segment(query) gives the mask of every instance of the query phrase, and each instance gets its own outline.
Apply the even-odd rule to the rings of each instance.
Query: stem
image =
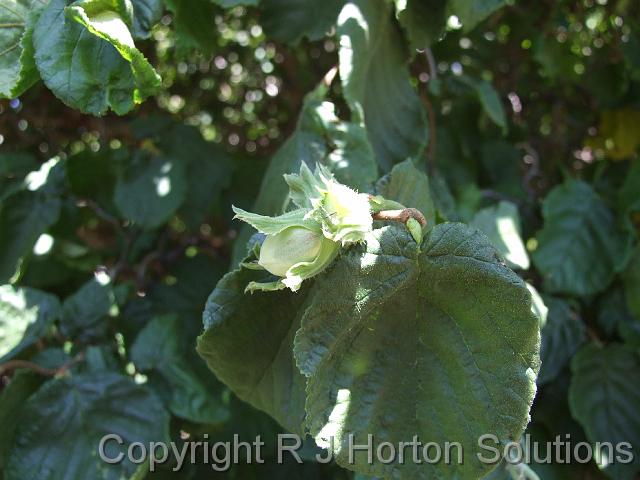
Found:
[[[418,221],[423,228],[426,227],[427,223],[426,219],[420,211],[414,208],[407,208],[400,210],[386,210],[375,213],[372,215],[374,220],[393,221],[406,224],[409,219],[413,218]]]
[[[43,367],[33,362],[22,360],[12,360],[8,361],[3,364],[0,364],[0,376],[4,375],[9,372],[19,369],[26,369],[44,376],[53,377],[63,374],[71,368],[71,367],[83,359],[82,355],[79,356],[67,363],[56,369],[51,369]]]

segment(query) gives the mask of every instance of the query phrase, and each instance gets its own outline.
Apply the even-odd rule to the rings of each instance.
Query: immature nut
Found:
[[[285,277],[289,269],[295,265],[302,262],[311,262],[317,257],[321,250],[324,237],[321,233],[314,232],[304,227],[290,227],[275,235],[267,237],[261,246],[259,260],[258,262],[264,269],[277,276]]]

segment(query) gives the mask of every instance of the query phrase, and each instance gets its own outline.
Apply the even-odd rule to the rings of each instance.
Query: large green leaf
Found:
[[[538,320],[531,311],[531,297],[523,281],[500,261],[500,256],[483,234],[462,224],[439,224],[429,232],[420,248],[403,227],[395,225],[374,231],[367,239],[367,246],[345,251],[330,272],[316,281],[295,340],[294,352],[298,366],[307,377],[307,426],[320,446],[332,448],[340,465],[369,475],[410,478],[477,478],[493,467],[480,462],[476,456],[479,435],[491,432],[504,442],[519,438],[528,422],[528,414],[535,392],[539,343]],[[372,434],[374,449],[383,442],[411,441],[415,434],[421,442],[443,443],[454,439],[462,444],[465,454],[464,463],[417,465],[412,462],[384,464],[374,458],[374,464],[367,463],[366,452],[355,452],[355,464],[349,463],[347,443],[351,433],[355,444],[367,444],[367,434]]]
[[[55,296],[29,288],[17,288],[10,285],[0,286],[0,363],[12,358],[31,346],[40,338],[47,334],[49,329],[60,314],[60,305],[58,300]]]
[[[115,204],[123,216],[143,228],[150,229],[156,228],[166,222],[180,206],[184,200],[187,188],[185,177],[184,163],[179,159],[157,156],[143,150],[135,152],[133,163],[122,173],[115,187],[114,198]]]
[[[541,332],[541,367],[537,383],[541,385],[554,380],[566,365],[580,346],[586,339],[586,333],[584,325],[580,317],[568,302],[555,297],[545,296],[544,301],[549,310]]]
[[[534,264],[543,275],[545,290],[554,293],[562,293],[570,295],[588,295],[604,290],[612,281],[615,273],[619,271],[627,260],[631,236],[627,231],[620,227],[611,211],[589,185],[581,181],[570,180],[554,188],[545,199],[543,205],[544,228],[538,234],[538,248],[533,254]]]
[[[14,277],[25,257],[29,256],[40,235],[46,232],[59,218],[61,209],[60,193],[63,185],[65,172],[63,165],[54,159],[42,165],[40,170],[30,173],[25,180],[24,190],[12,195],[0,204],[0,283],[5,283]]]
[[[529,258],[524,245],[521,235],[520,218],[517,206],[510,202],[502,201],[494,207],[488,207],[477,212],[470,223],[471,224],[485,233],[494,245],[502,254],[511,268],[528,269],[530,264]]]
[[[137,337],[131,351],[131,357],[138,369],[149,373],[152,384],[161,379],[159,389],[165,389],[168,398],[168,405],[173,414],[196,423],[214,424],[221,423],[228,419],[229,413],[222,404],[221,394],[214,395],[216,384],[206,370],[204,377],[191,366],[191,362],[202,361],[198,358],[192,359],[193,344],[184,341],[181,332],[183,319],[173,315],[157,316],[150,321]]]
[[[296,43],[304,37],[314,40],[322,39],[335,23],[341,8],[346,0],[328,0],[324,1],[308,0],[261,0],[260,5],[262,10],[261,21],[266,33],[269,37],[283,42]]]
[[[416,50],[423,50],[429,47],[438,40],[444,33],[446,22],[446,2],[443,0],[394,0],[396,8],[396,17],[406,32],[409,41],[412,48]]]
[[[413,161],[409,159],[394,166],[391,172],[380,180],[376,186],[377,192],[385,198],[396,201],[407,207],[415,208],[422,212],[427,221],[427,225],[430,229],[436,222],[436,216],[435,207],[431,195],[431,187],[427,175],[423,172],[417,169]]]
[[[344,95],[351,109],[354,121],[363,122],[366,127],[379,164],[383,170],[389,171],[393,165],[410,157],[419,158],[429,138],[425,112],[416,93],[411,85],[407,62],[408,57],[402,36],[391,12],[392,5],[384,0],[358,0],[346,4],[340,13],[337,32],[340,39],[339,66]]]
[[[110,108],[119,114],[127,113],[145,96],[150,93],[147,84],[139,85],[132,69],[132,65],[107,41],[89,32],[84,26],[65,15],[68,0],[51,0],[42,13],[35,27],[33,38],[36,64],[43,80],[49,89],[64,103],[85,113],[96,115],[102,115]]]
[[[635,451],[640,443],[640,416],[638,416],[638,405],[640,405],[640,357],[634,349],[618,344],[611,344],[605,347],[590,344],[581,348],[572,361],[572,378],[569,393],[569,401],[572,414],[584,428],[590,442],[610,442],[614,447],[624,441],[630,443]],[[600,466],[612,479],[632,479],[640,469],[640,458],[634,454],[632,463],[625,465],[616,461],[617,451],[608,453],[606,447],[602,447],[602,456],[599,460]],[[596,451],[596,459],[601,456]]]
[[[634,250],[628,265],[625,270],[623,276],[625,290],[625,294],[627,301],[627,305],[636,318],[640,320],[640,246],[637,246]]]
[[[449,0],[447,5],[449,15],[454,15],[459,18],[465,31],[469,31],[474,28],[477,24],[483,20],[495,11],[507,4],[508,0]]]
[[[91,33],[113,45],[123,58],[130,63],[131,70],[135,79],[136,87],[133,92],[134,103],[140,103],[146,98],[156,92],[161,83],[160,77],[140,51],[135,47],[131,31],[133,27],[125,0],[78,0],[65,9],[65,14],[82,25]]]
[[[130,378],[106,372],[100,375],[84,374],[49,381],[30,397],[21,412],[14,446],[10,452],[5,473],[5,480],[75,480],[79,478],[93,479],[116,480],[132,475],[138,467],[125,457],[128,446],[134,442],[141,442],[148,446],[150,442],[169,442],[169,417],[161,403],[145,386],[136,385]],[[124,445],[119,445],[114,441],[106,442],[105,454],[112,459],[123,453],[123,462],[116,464],[106,464],[98,454],[99,441],[107,434],[117,434],[123,439]]]
[[[240,267],[224,276],[209,298],[203,315],[205,331],[198,339],[197,351],[206,361],[210,369],[242,399],[257,408],[268,413],[287,429],[294,432],[301,432],[304,415],[304,378],[296,368],[292,352],[294,334],[300,324],[301,306],[305,300],[307,289],[303,288],[295,294],[284,292],[257,292],[251,295],[243,293],[249,281],[264,281],[265,272]]]
[[[34,83],[38,80],[39,76],[35,65],[32,38],[34,26],[40,12],[41,3],[37,0],[6,0],[0,6],[0,97],[14,98],[20,95]]]

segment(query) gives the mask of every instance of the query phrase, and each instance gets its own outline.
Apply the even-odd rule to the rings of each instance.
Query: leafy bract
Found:
[[[134,383],[131,379],[117,374],[105,372],[100,375],[78,374],[71,377],[52,380],[44,384],[26,403],[20,414],[21,421],[16,430],[16,439],[8,458],[5,474],[5,480],[53,480],[79,478],[114,480],[132,475],[137,467],[127,458],[126,451],[131,442],[169,442],[169,418],[160,401],[145,387]],[[98,454],[98,446],[105,435],[117,433],[124,442],[121,446],[115,440],[107,442],[104,446],[105,454],[110,458],[116,458],[122,453],[123,460],[117,464],[106,464]]]
[[[379,175],[375,157],[363,126],[350,122],[340,121],[335,113],[334,104],[324,101],[328,88],[322,84],[306,96],[296,129],[271,160],[255,202],[254,212],[265,215],[278,215],[283,213],[289,202],[289,187],[282,177],[286,174],[299,171],[303,162],[311,168],[318,164],[323,164],[332,171],[339,182],[362,192],[369,190]],[[246,254],[246,243],[252,234],[250,228],[243,228],[235,246],[233,263],[237,264]]]
[[[609,442],[614,446],[627,441],[634,448],[640,444],[640,418],[637,414],[637,407],[640,403],[640,357],[635,349],[615,343],[604,347],[591,344],[582,347],[573,359],[571,366],[573,374],[569,392],[569,402],[572,414],[584,428],[590,442]],[[619,460],[629,460],[625,455],[619,457],[616,450],[610,451],[605,446],[594,452],[600,467],[612,478],[621,479],[631,479],[640,469],[640,459],[635,455],[631,463],[622,464]]]
[[[322,39],[336,21],[339,11],[346,0],[328,0],[324,1],[310,0],[261,0],[260,5],[262,12],[262,22],[266,33],[274,39],[295,44],[304,37],[314,40]]]
[[[304,379],[295,365],[292,352],[294,334],[300,323],[301,307],[309,290],[304,287],[294,295],[283,291],[244,293],[247,285],[251,282],[268,283],[276,278],[263,271],[250,270],[242,266],[223,277],[209,298],[203,315],[205,331],[198,339],[197,350],[217,377],[231,388],[238,397],[270,415],[291,432],[301,432],[304,415]]]
[[[67,6],[67,0],[52,0],[44,9],[35,27],[33,38],[36,64],[43,80],[49,89],[63,102],[85,113],[102,116],[109,108],[119,114],[125,114],[159,87],[159,78],[130,40],[131,36],[127,22],[118,13],[105,7],[112,2],[98,0],[75,3],[68,13],[84,23],[77,23],[65,13]],[[98,17],[92,19],[83,8],[89,5],[96,9]]]
[[[541,330],[541,367],[537,383],[541,385],[554,380],[573,356],[582,343],[586,340],[586,331],[581,319],[568,302],[555,297],[545,296],[544,301],[549,310],[546,320]]]
[[[533,254],[534,263],[543,276],[545,289],[552,293],[562,293],[572,295],[588,295],[604,290],[612,281],[614,276],[626,263],[631,238],[629,233],[618,224],[613,214],[589,185],[581,181],[570,180],[553,189],[545,199],[543,205],[544,228],[538,234],[538,248]]]
[[[393,20],[390,3],[383,0],[359,0],[346,3],[338,18],[337,32],[340,39],[339,66],[344,95],[351,109],[353,121],[365,125],[379,165],[384,170],[389,171],[393,165],[410,157],[419,158],[429,137],[425,112],[416,93],[411,85],[407,64],[408,56],[402,41],[401,33]]]
[[[516,205],[510,202],[502,201],[498,205],[483,209],[476,213],[470,224],[484,232],[488,237],[496,248],[502,253],[506,260],[508,265],[512,268],[528,269],[530,264],[529,258],[522,240],[520,230],[520,216]]]
[[[17,355],[32,345],[40,338],[46,334],[60,313],[60,305],[58,300],[55,296],[29,288],[17,288],[10,285],[2,285],[0,289],[0,363],[5,361]]]
[[[19,96],[34,83],[39,79],[33,56],[33,49],[32,38],[34,25],[40,12],[40,3],[36,0],[8,0],[0,6],[0,97],[11,98]]]
[[[367,239],[367,246],[345,252],[330,273],[318,280],[310,295],[310,303],[303,316],[301,328],[296,334],[294,351],[298,366],[307,377],[307,426],[319,445],[332,449],[340,465],[369,475],[431,478],[438,475],[467,477],[480,476],[493,467],[481,464],[473,453],[478,447],[477,440],[482,433],[491,432],[503,441],[520,437],[528,421],[528,413],[535,391],[539,342],[538,321],[531,311],[531,297],[523,282],[499,261],[499,255],[482,234],[461,224],[439,224],[430,231],[420,249],[403,228],[392,226],[377,230]],[[364,452],[355,452],[355,464],[349,464],[346,446],[351,433],[356,444],[366,443],[368,434],[372,434],[374,447],[384,441],[410,441],[415,434],[424,442],[460,441],[466,454],[464,465],[416,465],[412,462],[384,464],[378,461],[368,465]]]
[[[193,344],[182,341],[184,337],[179,333],[181,328],[181,319],[174,315],[163,315],[152,319],[139,334],[132,348],[131,357],[137,368],[148,373],[152,385],[159,384],[158,388],[166,390],[169,408],[175,415],[196,423],[215,424],[223,422],[228,419],[229,413],[223,405],[220,393],[216,398],[213,390],[217,384],[211,376],[202,377],[197,370],[192,367],[191,362],[202,361],[197,358],[193,359],[186,352],[192,352]]]

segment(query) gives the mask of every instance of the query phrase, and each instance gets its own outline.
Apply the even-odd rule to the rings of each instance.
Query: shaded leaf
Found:
[[[346,0],[328,0],[320,2],[313,0],[260,0],[260,6],[262,11],[261,20],[267,36],[276,40],[291,43],[297,43],[304,37],[314,40],[318,40],[324,37],[329,30],[335,23],[341,8]]]
[[[415,478],[451,477],[478,478],[493,467],[477,460],[478,439],[483,433],[492,432],[503,441],[520,437],[528,421],[528,413],[535,391],[539,343],[538,320],[531,312],[531,297],[523,282],[510,270],[498,261],[499,255],[482,234],[461,224],[439,224],[429,231],[422,246],[418,246],[403,228],[395,225],[374,231],[365,246],[345,251],[329,273],[316,281],[295,340],[295,356],[299,368],[307,377],[307,425],[319,446],[332,448],[339,465],[370,475]],[[366,452],[354,452],[355,464],[348,462],[348,436],[353,433],[353,443],[366,444],[368,434],[373,435],[374,450],[384,440],[395,444],[415,438],[441,444],[454,438],[461,443],[465,454],[465,463],[417,465],[412,462],[384,464],[374,458],[374,464],[367,463]]]
[[[149,372],[152,386],[156,377],[162,378],[167,384],[168,406],[172,413],[180,417],[196,423],[216,424],[228,420],[229,413],[222,403],[221,393],[215,394],[216,384],[205,369],[203,377],[189,363],[201,360],[190,355],[194,345],[190,342],[184,342],[180,332],[182,319],[174,315],[166,315],[153,318],[137,337],[131,351],[132,360],[140,370]]]
[[[117,480],[133,474],[137,467],[126,456],[127,447],[133,442],[141,442],[147,446],[150,442],[169,442],[169,418],[160,401],[143,386],[137,385],[130,378],[110,373],[101,375],[79,374],[71,377],[51,380],[41,387],[26,403],[20,415],[21,420],[16,432],[16,441],[9,455],[4,480],[67,480],[82,478]],[[105,445],[105,454],[113,459],[123,452],[123,461],[117,464],[107,465],[97,454],[99,443],[103,436],[115,433],[121,435],[124,445],[111,441]]]
[[[214,29],[215,23],[216,5],[210,0],[165,0],[167,7],[173,14],[173,21],[175,25],[175,29],[178,42],[178,49],[182,51],[189,49],[196,48],[206,54],[211,53],[216,44],[215,30]]]
[[[424,50],[440,39],[444,35],[446,23],[446,0],[394,0],[396,8],[396,17],[406,32],[411,48],[417,50]]]
[[[197,230],[211,212],[212,206],[219,201],[223,190],[229,187],[231,179],[232,167],[232,157],[218,145],[205,140],[197,128],[183,125],[178,125],[161,134],[159,140],[159,146],[171,158],[179,159],[185,166],[185,182],[190,188],[186,189],[184,201],[178,212],[189,228]]]
[[[544,300],[545,304],[549,309],[546,321],[543,325],[541,331],[541,367],[537,384],[542,385],[556,378],[578,349],[586,340],[586,330],[581,319],[568,302],[555,297],[545,296]]]
[[[242,5],[251,6],[257,6],[261,0],[210,0],[214,3],[224,8],[231,8]]]
[[[425,112],[416,93],[411,85],[407,64],[408,57],[402,37],[391,13],[391,6],[384,0],[361,0],[347,3],[339,15],[337,32],[340,39],[339,66],[344,96],[351,108],[353,122],[362,122],[366,127],[380,166],[382,170],[389,171],[394,164],[409,158],[419,158],[429,137]]]
[[[479,100],[482,106],[484,111],[493,122],[505,131],[507,128],[507,120],[505,111],[497,91],[495,89],[489,82],[482,80],[478,80],[465,75],[463,75],[457,78],[463,83],[473,89]]]
[[[588,295],[604,290],[611,282],[615,273],[621,269],[628,257],[630,234],[619,226],[613,214],[591,187],[584,182],[569,180],[553,189],[544,200],[543,205],[544,228],[538,232],[537,238],[539,246],[533,254],[534,264],[543,275],[545,290],[554,293],[562,293],[570,295]]]
[[[106,328],[104,321],[107,316],[115,305],[115,299],[113,290],[110,284],[102,284],[95,279],[92,279],[87,282],[76,292],[64,300],[62,307],[62,311],[60,325],[61,333],[66,336],[79,336],[84,337],[88,336],[92,337]]]
[[[11,196],[0,204],[0,253],[0,283],[6,283],[14,277],[25,257],[30,255],[34,246],[40,235],[46,232],[59,218],[61,211],[60,189],[64,180],[64,167],[54,159],[43,165],[39,171],[32,172],[25,181],[25,190]]]
[[[597,442],[611,442],[614,446],[624,442],[630,443],[634,448],[640,444],[640,418],[637,414],[637,407],[640,403],[640,359],[637,352],[626,346],[614,343],[601,348],[593,343],[581,348],[573,359],[571,366],[573,375],[571,381],[569,393],[569,401],[572,414],[585,429],[589,441],[593,444]],[[609,477],[617,479],[631,479],[640,469],[640,459],[635,454],[632,463],[626,465],[619,463],[616,451],[608,452],[605,446],[601,452],[596,453],[596,458],[600,457],[601,468]]]
[[[152,28],[161,18],[164,8],[162,0],[133,0],[131,1],[133,8],[133,25],[132,34],[134,38],[141,39],[145,39],[150,37]]]
[[[448,14],[457,16],[460,20],[463,26],[464,31],[468,32],[474,28],[477,24],[494,12],[507,4],[507,0],[450,0],[448,3]]]
[[[637,319],[640,319],[640,246],[637,246],[634,250],[630,260],[623,274],[623,278],[627,303],[629,309]]]
[[[243,292],[250,281],[264,281],[266,272],[241,268],[226,274],[209,297],[203,316],[205,331],[198,339],[197,346],[198,352],[218,378],[230,387],[239,398],[270,415],[289,431],[301,432],[304,415],[304,378],[296,368],[292,352],[293,336],[299,325],[301,312],[300,308],[305,300],[307,289],[303,288],[295,294],[284,292],[257,292],[250,295]]]
[[[7,456],[14,443],[14,437],[15,431],[19,424],[19,413],[29,397],[36,391],[43,382],[43,378],[32,372],[24,370],[18,370],[13,376],[8,385],[4,387],[0,395],[0,425],[2,425],[2,429],[0,429],[0,472],[4,470]]]
[[[512,268],[528,269],[530,264],[529,258],[521,236],[520,218],[517,206],[511,202],[501,201],[495,206],[486,208],[477,212],[470,223],[470,224],[485,233],[492,243],[505,258],[508,265]]]
[[[115,188],[114,201],[116,206],[124,217],[145,229],[152,229],[158,227],[167,221],[176,211],[184,200],[187,188],[185,178],[184,164],[180,160],[169,157],[155,156],[148,152],[139,149],[134,155],[133,163],[120,175]]]

